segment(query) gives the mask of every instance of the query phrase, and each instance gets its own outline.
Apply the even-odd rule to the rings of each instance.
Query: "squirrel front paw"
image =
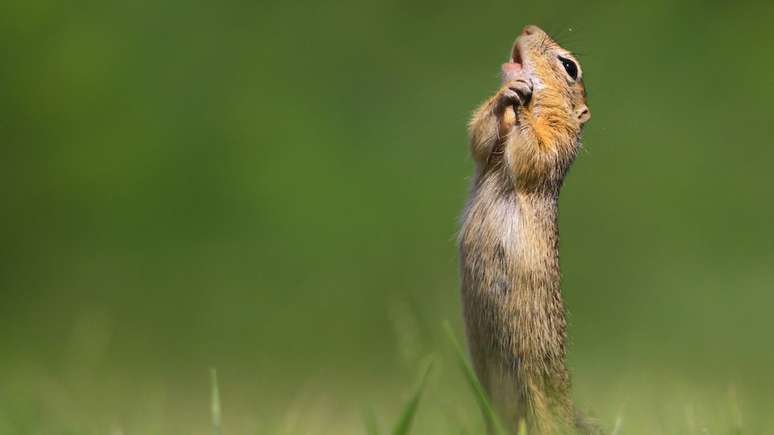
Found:
[[[500,91],[499,102],[502,108],[510,106],[527,105],[532,95],[533,87],[531,81],[524,79],[517,79],[508,82]]]
[[[531,81],[524,79],[518,79],[507,82],[498,94],[498,114],[500,117],[500,127],[501,133],[506,133],[517,123],[517,117],[516,115],[518,106],[526,106],[531,98],[533,87]]]

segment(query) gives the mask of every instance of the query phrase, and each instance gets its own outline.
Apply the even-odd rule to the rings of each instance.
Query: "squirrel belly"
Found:
[[[565,312],[559,288],[559,274],[555,217],[556,195],[524,194],[512,190],[504,192],[497,181],[487,178],[481,184],[469,203],[461,239],[462,293],[466,330],[476,372],[500,416],[510,426],[516,427],[522,419],[541,433],[552,433],[572,422],[573,409],[569,397],[569,375],[564,364],[566,327]]]

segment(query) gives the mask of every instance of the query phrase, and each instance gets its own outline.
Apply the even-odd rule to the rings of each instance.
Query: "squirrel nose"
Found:
[[[525,26],[522,32],[523,35],[527,36],[541,32],[540,28],[534,25],[529,25]]]

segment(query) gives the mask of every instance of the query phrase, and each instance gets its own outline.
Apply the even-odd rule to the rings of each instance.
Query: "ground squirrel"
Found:
[[[469,199],[466,206],[459,240],[461,260],[462,300],[467,335],[475,369],[496,410],[507,427],[515,432],[521,420],[525,421],[530,434],[568,433],[579,425],[570,396],[570,381],[565,362],[566,316],[560,289],[557,214],[557,200],[563,180],[579,149],[582,126],[590,119],[580,65],[573,55],[561,47],[537,26],[526,26],[514,43],[510,61],[502,65],[502,88],[476,111],[469,125],[471,155],[475,161],[475,174]]]

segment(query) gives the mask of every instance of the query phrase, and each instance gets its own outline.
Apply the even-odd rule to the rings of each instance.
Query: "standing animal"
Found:
[[[510,61],[501,66],[502,88],[476,110],[469,125],[470,152],[475,164],[475,172],[459,238],[463,310],[467,337],[475,370],[502,421],[515,433],[521,421],[525,422],[530,434],[569,433],[580,426],[570,395],[570,376],[565,362],[566,314],[560,289],[559,240],[557,221],[557,202],[563,181],[581,146],[581,130],[590,117],[581,67],[575,56],[557,44],[546,32],[535,26],[526,26],[513,44]],[[589,427],[580,427],[582,431],[592,431]]]

